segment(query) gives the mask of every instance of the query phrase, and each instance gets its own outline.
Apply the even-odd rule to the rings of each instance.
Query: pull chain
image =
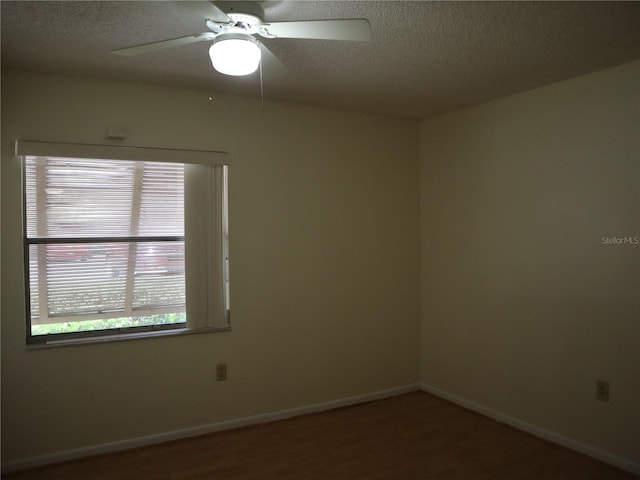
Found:
[[[259,68],[260,66],[260,77],[261,97],[261,108],[263,114],[264,112],[264,93],[263,78],[262,59],[260,59]]]
[[[213,66],[210,60],[207,58],[208,69],[209,83],[208,81],[210,93],[208,97],[208,104],[211,105],[213,104],[213,75],[212,77],[213,71]]]

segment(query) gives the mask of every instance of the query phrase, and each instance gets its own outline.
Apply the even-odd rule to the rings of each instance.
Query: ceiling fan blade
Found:
[[[233,21],[218,7],[213,3],[209,1],[176,1],[177,4],[190,10],[191,13],[205,19],[211,19],[218,23],[232,23]]]
[[[131,56],[148,53],[187,44],[203,41],[212,40],[215,36],[215,34],[211,32],[202,33],[181,37],[155,42],[114,50],[109,53],[121,56]]]
[[[288,69],[275,54],[268,49],[264,43],[258,42],[261,50],[261,59],[263,70],[263,76],[270,79],[282,76],[288,73]]]
[[[364,19],[340,19],[338,20],[320,20],[264,23],[258,28],[258,33],[267,38],[291,38],[312,39],[335,40],[362,41],[371,41],[371,28],[368,20]]]

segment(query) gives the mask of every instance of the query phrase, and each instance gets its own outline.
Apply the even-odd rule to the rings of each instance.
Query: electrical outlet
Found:
[[[602,401],[609,402],[609,394],[610,386],[608,381],[598,380],[596,383],[596,395],[597,399]]]
[[[216,381],[225,381],[227,378],[227,366],[226,362],[221,364],[217,364],[216,367]]]

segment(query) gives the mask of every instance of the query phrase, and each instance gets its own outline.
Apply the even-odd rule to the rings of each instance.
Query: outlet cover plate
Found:
[[[596,383],[596,395],[597,399],[602,401],[609,402],[609,390],[610,386],[608,381],[602,380],[598,380]]]
[[[217,364],[216,367],[216,381],[225,381],[227,378],[227,366],[226,362],[221,364]]]

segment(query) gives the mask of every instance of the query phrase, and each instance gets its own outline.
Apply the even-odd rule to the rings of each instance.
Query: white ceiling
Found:
[[[437,2],[415,1],[262,1],[267,21],[355,18],[369,18],[374,39],[370,43],[288,39],[262,40],[289,68],[287,75],[264,79],[265,100],[276,99],[398,116],[421,118],[508,95],[640,58],[640,2]],[[133,57],[119,57],[108,53],[114,49],[207,31],[203,19],[176,1],[73,1],[17,2],[1,0],[2,68],[64,73],[99,78],[136,81],[200,89],[206,92],[260,96],[259,74],[248,77],[226,77],[213,71],[209,64],[206,41]]]

